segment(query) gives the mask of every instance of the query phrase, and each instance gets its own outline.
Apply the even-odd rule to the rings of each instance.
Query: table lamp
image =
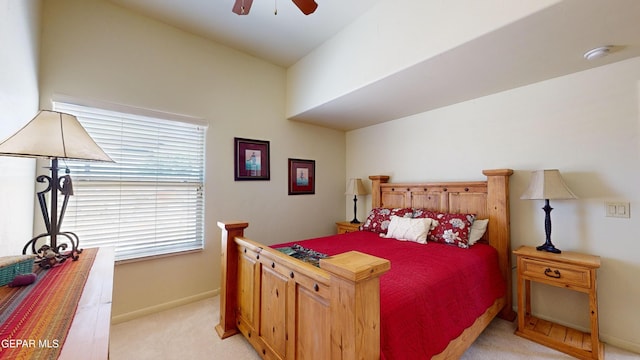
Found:
[[[37,193],[38,200],[47,232],[39,235],[28,241],[22,250],[25,255],[29,246],[37,256],[36,262],[40,263],[41,267],[48,268],[69,258],[77,261],[80,252],[78,236],[71,232],[61,232],[60,228],[68,202],[68,197],[74,194],[71,179],[68,168],[64,176],[58,176],[58,159],[69,159],[114,162],[111,158],[99,147],[82,126],[74,115],[53,111],[41,110],[34,118],[16,133],[0,143],[0,156],[8,156],[42,158],[47,158],[51,160],[51,176],[41,175],[35,180],[40,183],[47,183],[47,189]],[[62,236],[68,239],[71,246],[70,251],[62,252],[68,247],[68,243],[58,243],[58,236]],[[36,249],[37,240],[49,237],[49,242]],[[63,203],[58,214],[58,190],[64,197]],[[50,199],[50,210],[47,209],[45,197],[46,192],[51,192]]]
[[[363,195],[368,194],[360,178],[350,178],[345,195],[354,195],[353,202],[354,200],[354,217],[351,223],[355,224],[360,223],[357,217],[357,195]]]
[[[554,209],[549,206],[549,199],[577,199],[577,197],[568,187],[561,176],[559,170],[555,169],[550,170],[541,170],[533,171],[531,175],[529,186],[522,195],[520,199],[539,200],[545,200],[545,206],[542,208],[545,212],[545,227],[546,239],[544,244],[535,248],[540,251],[546,251],[554,253],[561,253],[561,251],[554,246],[551,240],[551,223],[550,212]]]

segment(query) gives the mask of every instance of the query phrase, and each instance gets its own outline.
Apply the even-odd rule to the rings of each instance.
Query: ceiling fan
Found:
[[[292,0],[295,5],[306,15],[313,13],[317,9],[318,5],[314,0]],[[232,10],[235,13],[239,15],[247,15],[251,7],[253,0],[236,0]]]

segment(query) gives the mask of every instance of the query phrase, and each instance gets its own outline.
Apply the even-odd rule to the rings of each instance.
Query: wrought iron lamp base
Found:
[[[78,260],[82,250],[78,248],[79,243],[79,239],[75,233],[69,232],[65,232],[57,234],[67,237],[72,245],[70,250],[65,252],[68,246],[66,242],[58,245],[54,248],[48,244],[43,244],[40,248],[36,250],[37,239],[38,240],[45,237],[52,236],[48,233],[38,235],[25,244],[22,254],[26,254],[30,246],[31,248],[31,252],[37,256],[34,262],[38,264],[41,268],[48,269],[56,265],[65,262],[69,257],[74,261]]]
[[[358,224],[360,223],[358,219],[357,218],[357,195],[354,195],[354,200],[353,198],[354,204],[354,217],[351,221],[350,223],[354,224]]]
[[[544,210],[545,214],[545,229],[546,239],[544,244],[535,248],[539,251],[545,251],[558,254],[562,252],[555,247],[551,241],[551,221],[550,214],[553,209],[550,205],[548,199],[545,199],[545,205],[542,209]]]
[[[558,254],[561,253],[561,250],[556,248],[553,244],[549,242],[542,245],[536,247],[537,250],[540,251],[545,251]]]
[[[32,253],[37,255],[35,262],[39,264],[41,268],[50,268],[69,259],[78,260],[79,255],[82,251],[79,247],[79,238],[74,232],[63,232],[59,231],[61,225],[64,217],[69,198],[73,193],[72,181],[67,169],[67,175],[60,177],[58,175],[58,159],[54,157],[51,161],[51,176],[41,175],[36,178],[37,182],[49,184],[46,189],[37,193],[38,198],[41,211],[47,232],[36,236],[26,243],[23,249],[23,254],[26,254],[28,249],[31,248]],[[51,191],[51,212],[50,217],[45,199],[45,194]],[[58,190],[65,196],[58,216]],[[71,250],[65,251],[70,246],[65,242],[59,244],[57,240],[59,236],[66,237],[71,245]],[[37,244],[39,239],[49,237],[49,242],[36,249]]]

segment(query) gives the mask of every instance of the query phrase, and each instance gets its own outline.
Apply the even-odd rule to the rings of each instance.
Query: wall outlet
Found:
[[[605,202],[605,211],[606,217],[630,218],[630,203],[626,202]]]

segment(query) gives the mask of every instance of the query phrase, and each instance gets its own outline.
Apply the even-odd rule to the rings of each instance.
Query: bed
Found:
[[[264,359],[380,359],[419,358],[456,359],[464,352],[496,315],[511,321],[516,317],[512,309],[509,220],[509,179],[512,169],[484,170],[485,181],[430,182],[420,183],[389,183],[389,176],[370,176],[372,183],[372,209],[389,208],[426,209],[443,213],[475,214],[477,219],[489,219],[489,225],[479,244],[464,249],[449,245],[434,243],[420,244],[383,238],[377,234],[365,231],[295,242],[305,247],[330,256],[319,260],[319,267],[287,255],[276,248],[292,246],[293,242],[270,247],[244,237],[247,222],[218,222],[222,232],[222,277],[220,305],[220,321],[215,330],[222,339],[240,332]],[[440,288],[430,289],[430,293],[419,293],[421,278],[430,276],[406,276],[407,272],[417,274],[430,272],[407,267],[411,258],[423,259],[422,249],[429,261],[415,260],[441,267],[453,261],[448,259],[449,255],[488,259],[469,265],[475,270],[487,262],[495,264],[484,276],[493,280],[474,280],[464,286],[490,290],[481,301],[458,302],[469,295],[446,295],[439,306],[435,301],[443,292]],[[400,243],[405,253],[390,247]],[[448,313],[434,309],[448,306]],[[468,315],[467,307],[473,308],[474,314]],[[452,329],[443,323],[457,323]],[[450,272],[470,273],[471,269]],[[466,311],[458,311],[462,303]],[[452,281],[464,282],[464,277]]]

